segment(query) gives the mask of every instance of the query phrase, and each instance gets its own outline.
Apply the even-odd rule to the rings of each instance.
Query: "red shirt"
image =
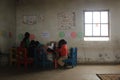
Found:
[[[60,55],[61,56],[68,56],[68,48],[66,44],[65,45],[61,45],[63,46],[59,49]]]

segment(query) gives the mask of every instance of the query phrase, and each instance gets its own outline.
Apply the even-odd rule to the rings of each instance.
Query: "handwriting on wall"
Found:
[[[36,24],[37,22],[36,16],[23,16],[23,23],[26,24],[30,24],[31,25],[32,24]]]
[[[48,32],[42,32],[41,34],[41,38],[49,38],[50,37],[50,33]]]
[[[58,24],[58,29],[61,30],[67,30],[71,29],[75,27],[75,12],[61,12],[57,14]]]

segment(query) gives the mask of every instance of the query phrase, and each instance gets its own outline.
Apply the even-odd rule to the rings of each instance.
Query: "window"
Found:
[[[108,10],[106,11],[84,11],[84,40],[87,41],[108,41],[109,39],[109,11]]]

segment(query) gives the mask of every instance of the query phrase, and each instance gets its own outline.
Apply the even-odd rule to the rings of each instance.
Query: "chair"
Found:
[[[35,67],[39,66],[41,64],[40,57],[40,48],[34,48],[36,47],[32,48],[31,47],[30,52],[34,53],[33,54],[34,62]]]
[[[40,66],[42,68],[52,68],[53,63],[51,62],[53,61],[48,60],[47,55],[47,54],[44,48],[40,47],[42,48],[34,48],[30,49],[34,54],[34,62],[35,66]]]
[[[43,68],[48,68],[46,69],[50,68],[49,69],[53,68],[53,62],[47,59],[47,54],[45,53],[41,53],[41,58],[40,56],[41,64],[42,69]]]
[[[71,48],[70,53],[70,57],[69,55],[68,59],[64,60],[65,64],[71,65],[72,67],[73,68],[76,64],[77,66],[77,48]]]
[[[26,48],[18,47],[17,50],[17,56],[18,54],[17,59],[17,61],[18,65],[17,63],[18,69],[19,69],[22,63],[23,64],[24,64],[25,71],[26,69],[27,71],[28,64],[33,64],[33,60],[34,62],[33,58],[28,57],[28,52]]]
[[[10,51],[10,58],[9,56],[10,62],[11,67],[12,66],[14,62],[15,65],[17,62],[17,49],[15,48],[11,48]]]

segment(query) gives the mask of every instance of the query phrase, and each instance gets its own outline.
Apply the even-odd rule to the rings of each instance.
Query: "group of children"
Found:
[[[30,49],[36,47],[40,47],[44,48],[44,51],[45,49],[48,54],[52,54],[54,59],[55,57],[57,60],[57,64],[58,62],[59,66],[65,68],[66,67],[66,63],[65,65],[64,60],[66,60],[68,57],[68,51],[67,42],[63,39],[59,40],[57,44],[52,42],[51,43],[50,45],[44,46],[46,45],[42,45],[38,42],[40,41],[36,41],[32,40],[30,42],[29,36],[30,38],[30,33],[26,32],[24,35],[24,37],[20,44],[20,47],[23,47],[28,49],[29,56],[31,57],[35,56],[31,53]]]

